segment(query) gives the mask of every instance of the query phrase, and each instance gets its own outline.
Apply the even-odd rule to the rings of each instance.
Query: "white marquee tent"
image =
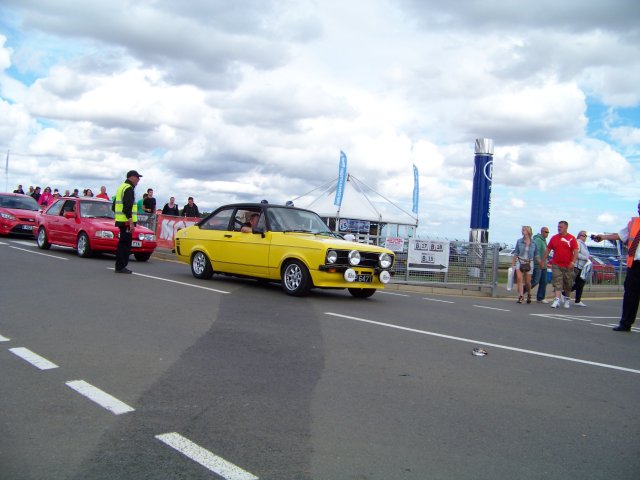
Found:
[[[362,220],[382,224],[393,224],[417,227],[418,223],[418,218],[407,212],[350,174],[346,178],[341,206],[334,205],[335,194],[338,180],[337,178],[301,196],[294,199],[294,203],[298,207],[315,211],[322,217],[340,219]]]

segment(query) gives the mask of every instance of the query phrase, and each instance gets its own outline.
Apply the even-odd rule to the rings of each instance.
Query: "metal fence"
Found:
[[[430,270],[407,268],[408,252],[396,253],[396,259],[393,269],[394,274],[392,278],[393,283],[417,284],[448,288],[457,288],[476,289],[480,291],[490,291],[492,297],[496,295],[499,282],[506,284],[506,270],[511,264],[512,255],[500,255],[500,244],[482,244],[466,242],[451,241],[450,245],[448,266],[440,270]],[[607,259],[612,263],[595,262],[591,276],[586,280],[585,291],[596,290],[602,287],[616,287],[621,290],[626,273],[625,257],[611,256]]]
[[[499,244],[473,243],[468,242],[450,241],[448,265],[438,267],[434,269],[412,268],[408,263],[408,252],[396,253],[396,258],[393,270],[394,274],[392,278],[394,283],[404,283],[427,284],[432,286],[453,287],[453,286],[481,290],[490,290],[492,295],[495,296],[498,282],[498,255],[500,248]]]

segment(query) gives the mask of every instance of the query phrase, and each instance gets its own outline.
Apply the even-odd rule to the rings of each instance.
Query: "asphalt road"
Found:
[[[620,300],[585,300],[589,307],[553,310],[542,304],[517,305],[513,300],[378,292],[371,299],[359,300],[342,291],[315,291],[307,298],[288,297],[278,286],[215,276],[211,281],[194,280],[187,265],[152,258],[148,263],[130,262],[134,275],[114,275],[112,256],[83,260],[67,249],[38,250],[34,243],[0,238],[0,480],[71,479],[440,479],[640,479],[640,331],[618,333],[610,331],[619,316]],[[487,357],[472,356],[474,346],[488,350]]]

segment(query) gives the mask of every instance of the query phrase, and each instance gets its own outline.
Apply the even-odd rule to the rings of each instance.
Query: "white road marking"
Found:
[[[594,366],[633,373],[640,374],[640,370],[596,362],[570,357],[552,354],[487,342],[479,340],[471,339],[415,329],[387,323],[379,322],[356,317],[329,312],[325,312],[326,315],[342,318],[375,325],[426,335],[478,345],[478,344],[495,348],[538,356]]]
[[[560,315],[548,314],[530,314],[531,316],[535,316],[557,320],[572,322],[573,320],[569,318],[566,318]]]
[[[615,322],[617,323],[603,324],[595,323],[591,323],[591,325],[604,327],[611,328],[616,326],[620,323]],[[632,327],[631,330],[633,332],[640,332],[640,328],[636,328]]]
[[[140,276],[143,277],[177,284],[190,287],[197,288],[224,294],[228,294],[231,292],[211,288],[178,281],[149,275],[133,272],[132,275]],[[115,269],[109,266],[108,270],[113,270]]]
[[[173,432],[154,436],[159,440],[211,471],[221,476],[227,480],[257,480],[257,477],[232,463],[218,456],[194,443],[188,439],[177,433]]]
[[[109,394],[83,380],[65,382],[65,384],[77,392],[106,409],[117,415],[134,411],[135,409]]]
[[[27,241],[23,241],[17,240],[19,241],[12,241],[12,243],[23,245],[31,247],[37,247],[37,243],[36,245],[35,241],[31,242]]]
[[[0,336],[0,342],[3,342],[10,341],[10,339],[1,335]]]
[[[488,309],[502,311],[509,312],[512,310],[492,307],[483,306],[479,305],[471,305],[474,307]]]
[[[14,348],[8,350],[10,351],[19,357],[30,363],[41,370],[46,370],[58,368],[58,365],[50,361],[26,348],[22,347]]]
[[[409,295],[405,294],[396,293],[392,292],[380,291],[378,293],[382,294],[398,296],[405,297],[409,297]]]
[[[52,255],[39,252],[36,252],[18,247],[10,246],[10,248],[16,249],[22,251],[28,252],[29,253],[41,255],[45,256],[62,260],[68,260],[68,258],[60,257]]]
[[[424,297],[423,299],[425,300],[444,303],[454,304],[456,302],[443,300],[438,299],[428,298]]]
[[[0,245],[7,245],[9,244],[5,242],[1,242],[0,240]]]

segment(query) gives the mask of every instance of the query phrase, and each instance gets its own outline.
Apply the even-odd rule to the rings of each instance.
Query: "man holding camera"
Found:
[[[605,240],[620,240],[626,243],[628,248],[627,259],[627,271],[624,286],[624,292],[621,318],[618,326],[612,328],[614,331],[625,332],[629,332],[632,325],[635,321],[640,301],[640,250],[638,246],[640,242],[640,217],[632,217],[625,228],[618,233],[592,235],[591,238],[598,242]],[[638,213],[640,216],[640,202],[638,205]]]

